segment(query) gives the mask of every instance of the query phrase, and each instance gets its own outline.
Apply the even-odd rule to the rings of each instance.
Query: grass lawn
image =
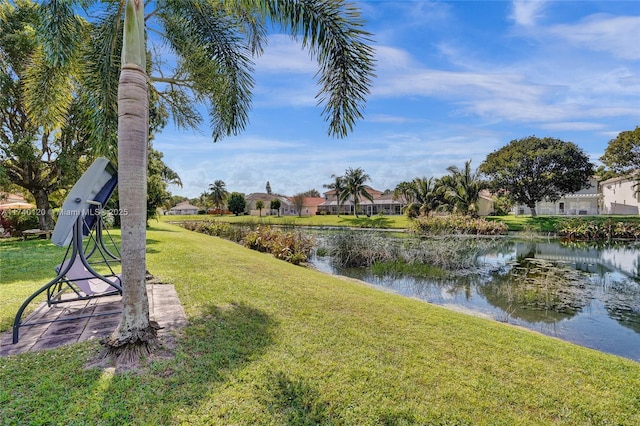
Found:
[[[376,215],[369,217],[361,215],[359,217],[342,215],[338,217],[337,215],[292,216],[242,216],[226,215],[222,216],[212,215],[168,215],[159,217],[160,222],[172,222],[210,220],[221,221],[234,223],[270,224],[308,226],[329,226],[350,227],[373,228],[386,228],[403,229],[407,228],[409,221],[404,215],[392,215],[380,216]]]
[[[593,424],[640,425],[640,364],[493,321],[477,318],[286,263],[220,239],[188,231],[163,223],[153,222],[148,235],[148,270],[164,281],[175,285],[190,322],[179,338],[175,359],[155,361],[146,372],[114,375],[111,371],[82,368],[99,348],[94,341],[52,351],[0,358],[0,424],[248,424],[351,424],[355,425],[450,424],[496,425]],[[27,284],[17,285],[18,272],[3,272],[23,248],[44,250],[37,242],[1,244],[0,311],[3,328],[18,306],[5,297],[5,287],[28,296]],[[29,257],[20,268],[42,284],[56,252]]]

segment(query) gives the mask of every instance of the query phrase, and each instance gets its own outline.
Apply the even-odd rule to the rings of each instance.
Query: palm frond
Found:
[[[374,51],[370,45],[372,35],[363,29],[363,22],[357,9],[352,5],[341,0],[326,0],[322,1],[304,0],[265,0],[266,12],[271,20],[289,29],[293,36],[301,35],[303,47],[308,47],[312,56],[317,59],[320,66],[318,73],[320,90],[317,96],[319,104],[324,104],[323,115],[329,123],[328,133],[333,136],[344,137],[352,130],[356,120],[363,118],[364,105],[374,73]]]
[[[187,2],[170,0],[163,3],[163,8],[158,14],[165,30],[166,37],[172,50],[181,58],[179,69],[191,83],[191,89],[198,100],[208,102],[208,106],[214,141],[218,140],[224,136],[235,134],[244,129],[248,121],[248,114],[254,81],[251,75],[253,69],[251,45],[246,43],[242,36],[238,22],[233,16],[229,16],[219,2]]]

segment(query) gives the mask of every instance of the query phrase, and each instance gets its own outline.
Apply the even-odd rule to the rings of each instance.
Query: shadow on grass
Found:
[[[340,219],[339,222],[344,224],[348,226],[352,226],[364,228],[390,228],[392,223],[391,220],[383,216],[365,217],[345,217]]]
[[[149,368],[138,373],[113,374],[99,369],[84,369],[78,364],[87,359],[86,354],[74,355],[78,349],[87,346],[78,346],[23,356],[22,362],[57,364],[51,371],[36,368],[25,371],[20,359],[0,361],[0,376],[8,383],[0,391],[0,412],[8,423],[23,424],[83,424],[89,419],[94,424],[187,424],[199,415],[198,410],[209,401],[213,392],[224,387],[225,383],[245,365],[261,357],[273,342],[274,320],[263,312],[245,304],[229,304],[221,306],[207,306],[199,317],[192,318],[179,339],[175,358],[152,363]],[[59,363],[60,359],[67,358],[67,362]]]
[[[302,381],[289,378],[284,372],[277,372],[271,374],[267,382],[270,391],[271,401],[268,401],[270,411],[272,415],[284,424],[291,425],[313,425],[330,423],[329,403],[321,400],[318,391],[308,384]]]

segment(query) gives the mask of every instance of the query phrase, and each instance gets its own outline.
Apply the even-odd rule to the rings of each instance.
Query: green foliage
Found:
[[[4,233],[7,233],[12,236],[18,236],[20,232],[29,229],[38,229],[39,227],[38,216],[35,209],[29,210],[15,209],[17,210],[4,210],[0,211],[0,228],[4,228]],[[0,235],[1,238],[4,235]]]
[[[149,149],[147,179],[147,220],[157,218],[158,214],[158,209],[165,206],[171,199],[171,195],[167,188],[170,183],[182,187],[182,183],[179,176],[170,168],[164,162],[162,153],[152,148]]]
[[[482,218],[473,218],[468,216],[454,215],[449,215],[445,216],[433,216],[429,217],[423,216],[417,218],[410,223],[409,230],[414,233],[420,235],[441,235],[458,234],[481,235],[499,235],[506,234],[508,230],[508,226],[502,222],[488,221]]]
[[[509,214],[514,204],[511,198],[507,195],[498,195],[494,200],[494,212],[496,216],[505,216]]]
[[[506,146],[489,154],[480,167],[480,171],[489,177],[494,190],[508,192],[514,201],[527,206],[533,210],[531,214],[535,216],[535,203],[544,200],[555,201],[565,194],[579,191],[587,186],[590,178],[594,175],[594,165],[589,161],[589,157],[575,144],[551,138],[540,138],[532,136],[518,140],[513,140]]]
[[[603,218],[599,220],[580,218],[573,218],[564,221],[559,224],[557,230],[558,235],[565,238],[573,240],[600,240],[623,239],[640,239],[640,221],[629,222],[627,221],[615,220],[608,218]]]
[[[627,174],[640,168],[640,126],[631,131],[624,131],[619,133],[617,137],[609,142],[604,154],[600,159],[602,163],[611,169],[616,173],[622,175]]]
[[[256,230],[248,232],[243,238],[242,243],[244,246],[258,251],[270,253],[277,258],[297,265],[307,260],[309,254],[315,243],[314,238],[300,232],[292,231],[286,231],[268,226],[259,226]]]
[[[276,199],[271,200],[270,205],[270,209],[272,210],[276,210],[277,212],[278,217],[280,213],[281,202],[278,198],[274,198]]]
[[[237,216],[241,213],[243,213],[246,207],[246,201],[244,195],[240,193],[236,192],[232,192],[227,201],[227,206],[229,210]]]

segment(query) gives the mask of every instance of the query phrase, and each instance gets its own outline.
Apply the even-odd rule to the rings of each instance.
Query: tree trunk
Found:
[[[54,223],[50,208],[49,200],[47,191],[44,189],[39,189],[32,192],[36,202],[36,207],[38,215],[39,228],[43,230],[52,230],[54,226]]]
[[[146,210],[148,123],[148,97],[147,76],[144,69],[136,65],[124,65],[121,71],[118,94],[118,187],[121,212],[121,244],[123,299],[123,313],[119,326],[104,342],[114,351],[118,348],[142,346],[148,350],[148,344],[154,342],[156,335],[156,327],[150,324],[149,315],[149,303],[146,288],[146,265],[145,260],[146,238]]]
[[[535,206],[534,207],[530,207],[531,212],[531,216],[534,217],[538,216],[537,215],[536,211]]]

